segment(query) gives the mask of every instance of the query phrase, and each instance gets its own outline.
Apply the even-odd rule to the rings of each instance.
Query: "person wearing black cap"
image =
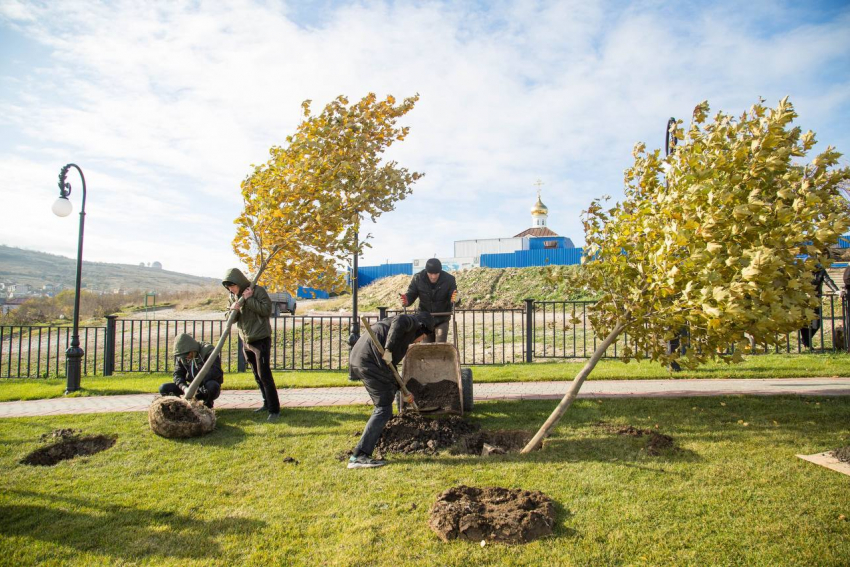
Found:
[[[419,298],[419,311],[430,313],[447,313],[452,310],[452,306],[458,299],[457,285],[454,276],[442,270],[440,259],[432,258],[426,262],[426,268],[413,276],[406,293],[399,295],[403,308],[411,305]],[[436,342],[446,342],[450,318],[448,315],[435,316],[435,332],[427,337],[423,342],[429,343]]]
[[[382,357],[368,333],[361,335],[350,352],[349,367],[354,378],[362,381],[375,407],[358,443],[348,463],[348,468],[372,468],[386,465],[385,461],[373,459],[371,455],[380,438],[382,432],[393,413],[392,406],[399,388],[390,366],[396,367],[404,357],[410,345],[419,342],[434,330],[434,318],[428,313],[417,313],[413,315],[400,315],[381,320],[370,326],[377,340],[385,349]]]

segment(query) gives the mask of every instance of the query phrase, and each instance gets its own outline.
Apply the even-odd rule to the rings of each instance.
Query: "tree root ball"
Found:
[[[439,495],[430,512],[429,527],[444,541],[458,539],[476,542],[526,543],[551,534],[555,523],[555,508],[552,500],[539,491],[530,491],[497,487],[476,488],[461,485],[447,490]]]
[[[198,401],[189,401],[183,398],[171,396],[167,396],[154,400],[149,409],[149,423],[153,432],[165,438],[182,438],[197,437],[210,432],[214,429],[216,421],[215,412]]]

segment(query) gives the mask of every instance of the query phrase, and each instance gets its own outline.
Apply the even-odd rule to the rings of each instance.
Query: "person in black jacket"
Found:
[[[419,311],[433,314],[450,312],[458,297],[457,285],[454,276],[442,270],[440,259],[432,258],[426,262],[426,268],[412,277],[410,284],[406,293],[400,295],[401,304],[404,308],[411,305],[419,298]],[[444,343],[447,339],[450,316],[446,315],[435,316],[435,332],[424,339],[425,343],[440,342]]]
[[[183,395],[189,387],[195,376],[213,352],[215,347],[209,343],[200,343],[187,333],[182,333],[176,337],[174,345],[175,365],[173,376],[173,383],[164,383],[159,390],[160,394],[164,396],[170,395],[177,396]],[[214,400],[219,397],[223,380],[223,373],[220,356],[216,356],[211,368],[205,377],[204,383],[200,386],[196,393],[195,398],[203,401],[207,407],[213,408]]]
[[[372,414],[352,455],[349,460],[348,468],[369,468],[383,466],[387,462],[373,459],[371,455],[380,438],[382,432],[393,413],[392,405],[399,388],[389,365],[397,366],[404,357],[410,344],[419,342],[434,330],[434,318],[428,313],[417,313],[413,315],[400,315],[379,321],[370,327],[385,350],[382,357],[368,333],[364,333],[355,344],[351,351],[349,364],[352,376],[362,381],[375,407]]]
[[[842,346],[845,351],[850,352],[850,333],[847,332],[850,330],[850,264],[844,270],[842,276],[844,288],[841,291],[841,296],[843,311],[843,326],[842,328],[844,341]]]
[[[814,276],[812,282],[815,287],[818,306],[815,308],[816,318],[809,323],[810,324],[800,330],[800,339],[804,346],[811,349],[813,338],[821,327],[821,315],[822,309],[821,307],[824,283],[826,283],[833,293],[838,291],[837,287],[830,277],[827,272],[822,266],[818,266],[818,269],[814,272]]]

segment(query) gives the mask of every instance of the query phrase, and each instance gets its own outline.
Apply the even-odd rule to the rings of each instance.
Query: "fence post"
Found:
[[[246,361],[245,359],[243,342],[241,336],[237,335],[237,372],[246,372]]]
[[[379,313],[379,320],[382,320],[387,318],[387,307],[378,307]]]
[[[533,362],[534,328],[534,299],[525,299],[525,315],[526,337],[525,335],[526,343],[525,362],[529,363]]]
[[[106,315],[106,332],[104,349],[103,376],[109,376],[113,375],[115,364],[115,348],[116,338],[115,336],[117,315]]]

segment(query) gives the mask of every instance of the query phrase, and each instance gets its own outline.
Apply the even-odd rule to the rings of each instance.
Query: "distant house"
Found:
[[[7,299],[1,306],[0,304],[0,309],[4,315],[20,307],[28,298],[13,298],[11,299]]]
[[[32,287],[28,284],[12,284],[6,287],[6,291],[9,298],[16,297],[18,298],[23,297],[27,297],[32,295]]]

